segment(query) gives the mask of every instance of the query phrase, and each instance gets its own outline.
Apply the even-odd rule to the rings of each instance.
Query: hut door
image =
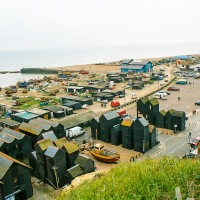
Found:
[[[44,119],[48,119],[48,115],[44,115]]]
[[[150,68],[148,66],[148,72],[150,72]]]

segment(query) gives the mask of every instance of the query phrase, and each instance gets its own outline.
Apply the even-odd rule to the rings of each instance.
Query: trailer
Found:
[[[70,138],[78,136],[84,134],[85,132],[81,127],[75,126],[77,127],[74,127],[68,130],[66,130],[66,137],[70,137]]]

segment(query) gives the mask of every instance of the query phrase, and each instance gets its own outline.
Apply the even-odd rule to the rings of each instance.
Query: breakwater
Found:
[[[44,68],[23,68],[19,71],[23,74],[58,74],[59,70],[50,69]]]

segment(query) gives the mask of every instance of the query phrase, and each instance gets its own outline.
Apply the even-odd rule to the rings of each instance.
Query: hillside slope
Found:
[[[147,159],[141,162],[132,163],[120,164],[115,168],[104,174],[97,174],[95,178],[91,181],[87,181],[75,188],[68,191],[63,191],[61,195],[58,198],[58,200],[64,200],[68,199],[73,200],[88,200],[93,199],[98,200],[117,199],[121,199],[128,200],[126,199],[137,200],[170,200],[175,199],[175,188],[179,186],[184,200],[188,197],[188,188],[191,183],[194,182],[195,199],[200,197],[200,159],[183,159],[164,157],[159,159]]]

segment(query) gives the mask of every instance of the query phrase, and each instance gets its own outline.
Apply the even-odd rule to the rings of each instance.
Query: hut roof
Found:
[[[49,120],[41,118],[36,118],[38,119],[34,119],[30,121],[34,121],[47,124],[51,125],[52,127],[56,127],[60,124],[59,123]]]
[[[124,118],[121,124],[121,125],[130,127],[132,125],[133,121],[133,119],[129,118]]]
[[[95,117],[92,119],[99,123],[99,117]]]
[[[45,106],[47,107],[43,107],[43,109],[48,110],[52,112],[64,111],[65,109],[63,107],[57,106]]]
[[[112,111],[104,114],[102,115],[108,120],[118,117],[119,117],[119,115],[116,111]]]
[[[62,138],[61,138],[57,140],[54,141],[55,145],[59,148],[62,148],[64,144],[68,142],[66,138],[64,137]]]
[[[7,155],[2,152],[0,152],[0,161],[1,165],[0,170],[0,179],[2,179],[7,172],[9,170],[13,163],[16,163],[27,168],[31,168],[30,167],[19,161]]]
[[[32,108],[34,109],[30,109],[26,111],[33,113],[34,114],[41,115],[49,113],[49,111],[37,108]]]
[[[143,97],[139,99],[144,105],[149,99],[148,98],[148,97]]]
[[[174,111],[174,109],[171,109],[166,112],[169,113],[172,115],[172,114]]]
[[[49,132],[42,133],[41,136],[45,139],[49,138],[52,142],[57,140],[57,138],[53,131],[47,131]]]
[[[45,152],[44,155],[48,156],[53,158],[59,150],[60,149],[54,146],[49,146]]]
[[[161,110],[160,112],[164,117],[166,115],[166,111],[165,110]]]
[[[37,156],[36,151],[34,151],[30,153],[29,156],[32,155],[33,159],[34,157],[36,161],[37,160]]]
[[[181,117],[185,116],[185,112],[183,111],[179,111],[175,110],[172,112],[172,116]]]
[[[18,122],[10,119],[8,118],[3,118],[5,119],[0,119],[0,122],[4,123],[11,126],[18,125],[22,124]]]
[[[51,127],[51,125],[45,123],[39,122],[35,120],[31,120],[29,123],[29,124],[33,124],[33,125],[41,127],[45,130],[49,130]]]
[[[77,144],[72,141],[70,142],[68,142],[63,145],[63,148],[69,153],[67,154],[71,154],[75,152],[79,151],[79,148]]]
[[[154,125],[149,125],[149,133],[153,133],[152,132],[155,127]]]
[[[83,169],[87,164],[88,160],[92,160],[90,158],[82,154],[79,154],[75,161],[75,165],[76,164],[82,167]]]
[[[58,122],[63,125],[65,129],[71,128],[86,122],[90,121],[95,117],[97,117],[97,114],[93,111],[89,111],[84,113],[78,114],[72,117],[70,116],[66,118],[62,119],[58,119]]]
[[[35,145],[35,146],[38,145],[41,149],[42,151],[46,150],[49,146],[54,146],[50,139],[45,139],[38,141]]]
[[[149,125],[148,121],[144,118],[143,117],[138,119],[141,123],[144,127],[145,126]]]
[[[12,143],[16,138],[13,136],[9,134],[4,132],[0,132],[0,138],[7,142],[8,143]]]
[[[1,138],[0,139],[0,148],[6,141]]]
[[[12,130],[12,129],[5,127],[3,130],[3,132],[7,133],[13,136],[18,139],[21,139],[25,137],[26,135],[20,132]]]
[[[153,105],[158,105],[159,103],[159,101],[155,98],[153,98],[148,101]]]
[[[83,174],[83,169],[78,165],[76,165],[72,167],[67,170],[67,171],[71,176],[75,178],[76,177]]]
[[[24,111],[26,112],[22,112],[13,114],[15,116],[17,116],[21,118],[29,120],[30,119],[32,119],[40,116],[37,115],[29,112]]]
[[[24,122],[19,126],[19,129],[30,133],[35,135],[39,135],[43,130],[43,128],[39,126],[34,125],[30,123],[29,124]]]

